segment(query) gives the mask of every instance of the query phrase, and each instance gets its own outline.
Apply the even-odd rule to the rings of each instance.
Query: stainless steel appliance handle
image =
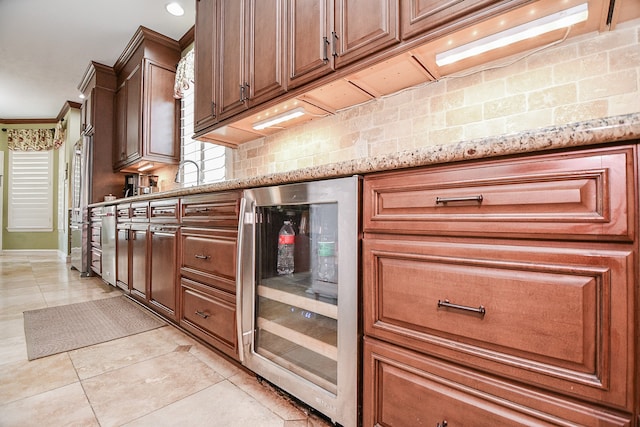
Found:
[[[240,201],[237,239],[236,274],[236,324],[238,344],[238,356],[241,363],[244,359],[244,351],[242,338],[243,334],[242,316],[243,308],[242,306],[243,302],[242,281],[244,234],[244,219],[246,204],[246,198],[242,197]]]

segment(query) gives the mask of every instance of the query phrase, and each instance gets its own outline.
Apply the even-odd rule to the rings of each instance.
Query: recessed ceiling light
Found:
[[[175,2],[173,2],[166,5],[166,10],[171,14],[175,16],[180,16],[184,15],[184,10],[180,4]]]
[[[80,99],[84,99],[85,97],[86,96],[82,93],[81,93],[78,95]]]

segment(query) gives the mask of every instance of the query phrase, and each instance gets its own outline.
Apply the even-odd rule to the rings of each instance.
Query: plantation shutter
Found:
[[[53,158],[54,150],[40,151],[15,151],[9,150],[8,188],[8,230],[14,232],[22,232],[31,231],[48,232],[53,231]]]

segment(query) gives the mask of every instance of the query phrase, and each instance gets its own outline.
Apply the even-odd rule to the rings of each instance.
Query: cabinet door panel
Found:
[[[126,160],[135,158],[141,156],[141,140],[142,136],[140,127],[141,119],[142,97],[142,68],[138,65],[132,73],[127,79],[125,83],[126,97],[126,115],[125,119],[126,135]]]
[[[296,87],[302,84],[309,82],[333,71],[333,61],[329,37],[331,36],[331,24],[333,20],[333,3],[326,0],[287,0],[287,47],[288,51],[287,72],[287,87]]]
[[[445,1],[437,0],[401,0],[402,9],[401,13],[402,19],[401,26],[403,40],[422,34],[427,34],[427,39],[432,39],[476,23],[485,18],[495,16],[530,1],[528,0],[450,0]]]
[[[176,300],[177,296],[176,289],[177,285],[176,281],[177,277],[176,273],[177,269],[177,237],[175,232],[169,232],[151,231],[151,257],[149,296],[150,303],[154,305],[164,314],[176,320]]]
[[[218,22],[219,26],[218,37],[217,62],[218,66],[215,78],[218,83],[215,100],[217,107],[219,121],[247,108],[242,97],[241,89],[244,85],[244,41],[243,32],[245,28],[244,17],[244,1],[232,0],[220,0],[219,5],[219,17]]]
[[[130,275],[131,281],[130,288],[133,295],[143,300],[146,300],[147,290],[147,267],[148,263],[147,252],[147,229],[131,230],[131,263],[130,261],[131,271]]]
[[[597,427],[630,426],[631,420],[629,416],[570,401],[566,401],[522,387],[516,387],[499,379],[487,376],[381,342],[366,337],[364,347],[364,361],[363,426],[434,426],[438,425],[491,427],[496,426],[540,426],[577,425]]]
[[[284,71],[284,4],[284,0],[248,0],[248,6],[247,53],[248,67],[247,71],[248,75],[247,80],[249,84],[248,92],[250,107],[273,98],[285,92]]]
[[[215,98],[214,90],[216,78],[215,74],[216,44],[217,18],[214,0],[197,0],[196,7],[195,44],[194,83],[195,87],[194,94],[194,130],[197,132],[211,125],[216,122],[216,113],[213,105]]]
[[[117,255],[117,271],[116,282],[117,286],[128,292],[129,290],[129,229],[125,228],[118,228],[116,245],[117,245],[116,251]]]
[[[173,89],[175,78],[175,70],[170,70],[151,61],[145,60],[146,72],[146,83],[144,110],[145,116],[143,134],[145,138],[144,142],[145,146],[144,153],[147,158],[161,160],[170,160],[179,158],[180,145],[176,143],[176,100],[173,96]]]
[[[555,390],[628,409],[632,406],[632,387],[628,382],[633,362],[629,337],[633,336],[633,278],[631,266],[634,258],[632,249],[611,249],[534,247],[460,241],[406,241],[364,240],[364,314],[366,334],[492,372]],[[445,306],[443,302],[463,307]],[[481,306],[485,314],[476,312]]]
[[[336,68],[341,67],[365,56],[376,52],[400,42],[398,27],[398,0],[337,0],[335,31],[337,36],[332,42],[336,44],[334,48],[337,54],[335,61]]]

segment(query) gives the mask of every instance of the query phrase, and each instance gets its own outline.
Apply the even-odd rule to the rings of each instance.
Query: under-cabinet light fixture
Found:
[[[306,112],[303,107],[298,107],[293,109],[271,117],[265,119],[254,123],[252,126],[254,130],[261,130],[275,125],[304,115]]]
[[[171,14],[175,16],[181,16],[185,14],[184,10],[180,4],[175,2],[173,2],[166,5],[166,10]]]
[[[441,66],[448,65],[461,60],[540,35],[576,24],[587,20],[588,16],[588,3],[581,4],[503,31],[471,42],[441,53],[436,54],[436,65]]]
[[[137,170],[140,172],[146,171],[151,169],[155,166],[154,165],[153,163],[146,163],[138,168]]]

